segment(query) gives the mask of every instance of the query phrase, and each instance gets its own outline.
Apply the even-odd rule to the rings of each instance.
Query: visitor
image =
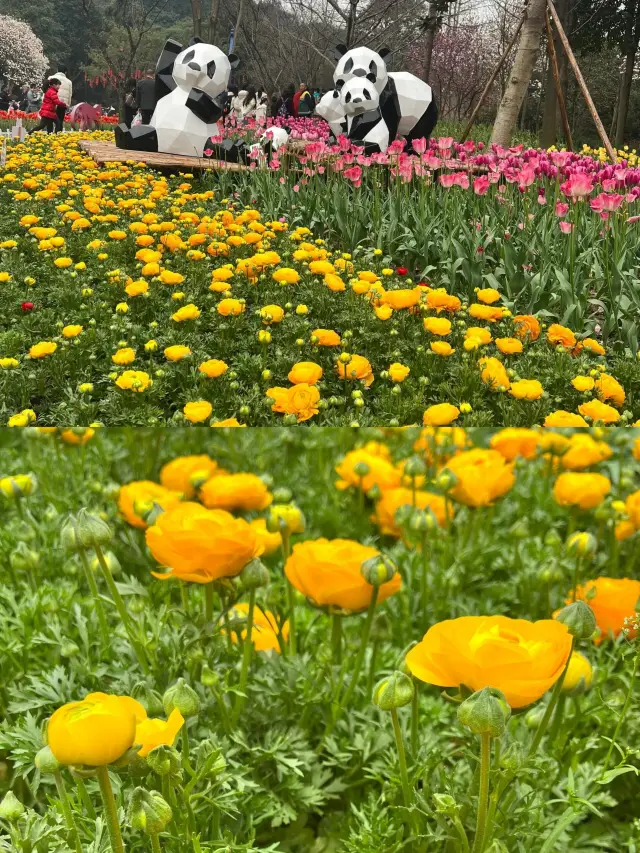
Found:
[[[130,78],[126,83],[124,105],[124,122],[129,129],[138,110],[138,105],[136,99],[137,82],[134,78]]]
[[[294,107],[294,102],[295,88],[293,84],[289,84],[282,92],[276,104],[275,115],[280,118],[287,118],[295,116]]]
[[[246,89],[242,88],[234,94],[232,102],[232,115],[236,123],[240,123],[242,120],[244,99],[247,93]]]
[[[40,122],[31,132],[46,130],[48,134],[55,132],[57,127],[58,111],[63,109],[63,116],[68,105],[60,99],[59,94],[61,87],[61,83],[58,77],[52,77],[47,82],[47,89],[40,110]]]
[[[155,74],[153,70],[147,70],[144,78],[137,82],[136,91],[136,98],[137,106],[141,114],[143,124],[147,125],[150,123],[156,104],[156,97]]]
[[[42,103],[42,92],[39,86],[33,85],[28,87],[26,95],[27,100],[26,113],[37,113]]]
[[[66,65],[60,65],[58,71],[51,77],[59,80],[60,84],[58,92],[59,99],[63,104],[57,108],[56,127],[57,132],[62,131],[67,108],[71,106],[73,88],[71,80],[67,76],[68,69]]]
[[[321,99],[322,95],[321,91],[319,87],[315,87],[313,90],[313,98],[315,102],[316,106],[318,104]]]
[[[256,94],[256,105],[255,114],[256,122],[260,124],[266,124],[269,99],[265,91],[258,87]]]
[[[313,97],[309,91],[308,91],[306,83],[300,83],[299,88],[293,98],[294,111],[295,117],[311,117],[315,108],[315,103]]]
[[[10,101],[10,94],[6,85],[0,92],[0,110],[4,111],[8,110]]]
[[[249,119],[256,119],[257,97],[256,89],[252,86],[248,86],[242,103],[241,112],[242,110],[241,121]]]
[[[225,94],[223,104],[223,119],[225,119],[231,114],[232,110],[233,102],[238,93],[238,88],[235,86],[230,86]]]

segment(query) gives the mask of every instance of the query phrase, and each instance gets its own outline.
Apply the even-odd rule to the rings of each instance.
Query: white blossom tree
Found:
[[[12,17],[0,15],[0,75],[4,76],[11,84],[40,83],[48,67],[48,60],[44,53],[42,43],[28,24]]]

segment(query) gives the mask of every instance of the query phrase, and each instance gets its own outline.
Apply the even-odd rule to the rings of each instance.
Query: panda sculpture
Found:
[[[172,38],[167,41],[156,66],[156,105],[149,125],[139,125],[128,128],[124,123],[117,126],[115,134],[117,147],[132,150],[201,157],[210,137],[219,135],[218,121],[223,114],[224,100],[219,97],[226,94],[231,69],[238,66],[240,60],[233,54],[227,56],[217,47],[194,37],[186,48]]]
[[[411,143],[413,139],[428,138],[436,125],[438,116],[436,103],[430,86],[409,72],[387,72],[385,57],[390,53],[385,48],[377,52],[365,47],[348,50],[340,44],[336,50],[341,54],[334,73],[334,82],[346,120],[346,134],[351,141],[363,146],[366,154],[385,151],[398,135]]]
[[[289,139],[289,133],[285,128],[273,126],[265,131],[252,143],[248,143],[241,139],[227,138],[218,143],[211,143],[206,150],[206,156],[212,159],[220,160],[229,163],[235,163],[249,165],[263,159],[270,159],[281,149],[286,147]]]
[[[347,116],[340,97],[340,93],[336,88],[326,93],[317,104],[315,112],[328,123],[334,138],[336,138],[340,135],[346,135],[348,128]]]

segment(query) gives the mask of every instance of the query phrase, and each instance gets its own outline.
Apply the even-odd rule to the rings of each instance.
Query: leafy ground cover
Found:
[[[631,430],[558,431],[429,429],[398,430],[3,430],[1,478],[0,701],[0,845],[10,851],[233,851],[237,853],[373,853],[483,851],[635,850],[639,841],[636,811],[638,762],[637,629],[640,438]]]

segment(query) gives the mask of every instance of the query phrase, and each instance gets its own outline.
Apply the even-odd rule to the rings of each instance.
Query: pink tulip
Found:
[[[564,217],[568,213],[569,205],[565,203],[558,201],[556,203],[555,210],[556,216],[560,217]]]
[[[570,177],[560,188],[563,193],[575,201],[587,197],[593,190],[594,186],[590,176],[581,172],[575,172]]]
[[[481,196],[485,195],[488,192],[490,184],[488,176],[484,175],[477,178],[473,180],[473,190],[476,195]]]
[[[561,221],[560,223],[559,221],[559,226],[562,233],[566,234],[570,233],[573,229],[573,225],[570,223],[566,221]]]

